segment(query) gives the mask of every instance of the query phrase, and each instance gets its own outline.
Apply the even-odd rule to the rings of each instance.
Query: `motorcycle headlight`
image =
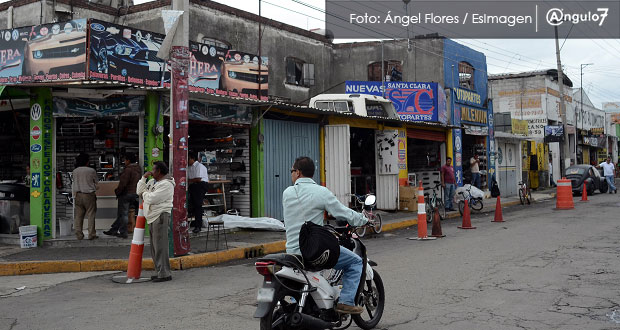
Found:
[[[236,79],[236,73],[233,71],[228,71],[228,74],[229,78]]]
[[[43,54],[40,50],[37,50],[33,52],[33,57],[37,59],[38,59],[42,58]]]

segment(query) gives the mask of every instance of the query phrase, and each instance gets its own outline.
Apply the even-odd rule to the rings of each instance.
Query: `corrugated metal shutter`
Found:
[[[446,134],[444,133],[446,132],[415,129],[407,129],[407,137],[410,138],[420,139],[427,140],[443,142],[447,141],[446,140]]]
[[[282,194],[285,189],[292,184],[290,173],[291,166],[296,158],[302,156],[308,156],[314,160],[316,168],[315,175],[313,178],[316,182],[320,182],[319,175],[320,156],[319,151],[319,125],[315,123],[302,123],[289,121],[265,120],[264,125],[265,132],[264,149],[265,193],[265,216],[283,220],[282,199]]]
[[[375,148],[376,170],[377,208],[384,210],[396,210],[398,207],[398,193],[399,189],[398,184],[398,171],[394,174],[380,174],[379,169],[382,165],[379,155],[380,151],[378,147]],[[397,136],[399,131],[389,131],[375,131],[375,134],[380,133],[388,133],[387,136],[393,135]],[[393,149],[392,152],[397,153],[397,143],[394,145],[386,144],[386,147]]]
[[[350,199],[351,189],[350,156],[350,134],[349,125],[325,125],[325,162],[326,186],[338,199],[343,205],[348,205]]]

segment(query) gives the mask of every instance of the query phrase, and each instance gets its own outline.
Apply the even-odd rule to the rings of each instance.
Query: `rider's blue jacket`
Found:
[[[340,203],[333,193],[325,187],[318,185],[315,181],[310,178],[298,178],[293,186],[288,187],[283,193],[283,213],[286,230],[286,245],[287,253],[296,254],[301,254],[299,247],[299,234],[302,224],[307,220],[319,225],[323,225],[324,215],[324,211],[326,211],[338,220],[346,221],[354,226],[360,226],[366,223],[367,219],[360,213],[356,212]]]

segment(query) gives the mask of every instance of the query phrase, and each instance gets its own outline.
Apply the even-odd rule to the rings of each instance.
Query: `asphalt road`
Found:
[[[418,233],[416,227],[366,239],[371,258],[376,261],[386,289],[387,305],[379,329],[401,330],[418,329],[563,329],[617,329],[620,325],[620,233],[620,195],[592,195],[589,203],[576,202],[576,210],[555,211],[553,201],[504,209],[504,223],[490,223],[494,214],[475,214],[472,223],[478,229],[462,230],[456,228],[460,220],[449,220],[443,223],[445,238],[422,242],[405,239]],[[0,329],[258,329],[258,321],[253,319],[256,291],[262,279],[254,270],[252,259],[232,264],[175,272],[171,282],[122,285],[111,282],[111,273],[85,278],[67,274],[55,274],[0,278]],[[22,291],[13,289],[26,285]]]

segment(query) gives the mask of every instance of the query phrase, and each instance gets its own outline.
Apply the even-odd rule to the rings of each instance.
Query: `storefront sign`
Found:
[[[8,30],[0,30],[0,85],[40,82],[51,82],[86,79],[86,19],[78,19],[67,22],[54,23]]]
[[[562,126],[556,125],[558,126],[546,126],[544,127],[545,137],[545,142],[560,142],[564,140],[564,131],[563,126]]]
[[[487,136],[489,133],[489,128],[486,126],[478,126],[468,125],[464,124],[463,126],[464,128],[465,134],[472,135],[483,136]]]
[[[138,116],[143,112],[144,96],[127,96],[125,97],[113,97],[105,99],[78,99],[53,97],[53,109],[54,115],[58,117],[67,116],[74,116],[97,117],[110,116],[127,115]]]
[[[452,131],[454,147],[454,170],[457,186],[463,186],[462,158],[462,129],[453,129]]]
[[[528,130],[528,123],[526,120],[512,119],[511,118],[512,129],[512,133],[515,134],[521,135],[528,136],[529,131]]]
[[[53,229],[52,216],[52,184],[54,180],[52,169],[52,150],[53,126],[51,89],[47,88],[33,89],[33,93],[37,98],[32,100],[31,113],[37,109],[41,109],[41,114],[37,120],[30,119],[30,123],[31,131],[39,131],[40,136],[35,140],[35,135],[31,135],[30,142],[30,163],[38,166],[33,166],[31,178],[30,223],[37,226],[40,240],[40,241],[51,238]]]
[[[583,136],[582,139],[582,143],[589,146],[596,147],[601,147],[605,146],[605,136]]]
[[[211,104],[191,100],[189,103],[190,107],[190,111],[189,115],[190,119],[195,120],[214,122],[238,123],[241,124],[250,124],[252,120],[251,108],[241,105],[233,105]]]
[[[480,109],[463,106],[460,106],[461,110],[461,122],[466,122],[471,123],[482,124],[487,125],[487,109]]]
[[[129,84],[153,87],[161,87],[165,82],[169,83],[170,75],[165,61],[155,57],[165,36],[161,34],[132,28],[102,21],[92,19],[90,23],[89,78],[93,80],[110,80]]]
[[[597,135],[599,134],[603,134],[604,132],[604,128],[602,127],[598,128],[593,128],[590,130],[591,134]]]
[[[443,91],[443,87],[437,83],[415,82],[385,82],[385,98],[391,100],[401,120],[405,121],[418,122],[430,121],[435,122],[447,123],[447,109],[445,93]],[[382,83],[373,81],[347,81],[345,87],[345,93],[350,94],[367,94],[379,96],[383,96],[382,89]]]
[[[483,107],[483,101],[480,94],[464,89],[456,87],[454,90],[454,96],[455,102],[474,106],[479,107]]]

